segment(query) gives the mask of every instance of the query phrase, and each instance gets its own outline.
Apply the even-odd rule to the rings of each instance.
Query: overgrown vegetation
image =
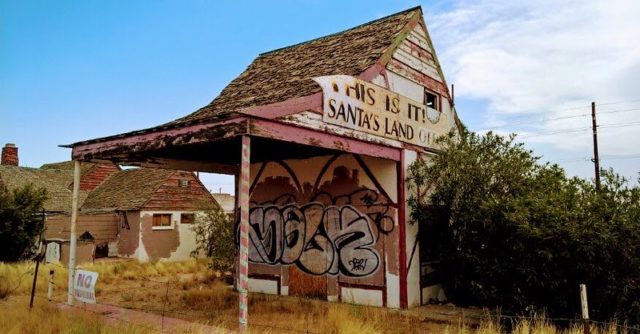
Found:
[[[44,222],[41,215],[44,203],[47,198],[46,190],[42,188],[36,189],[30,184],[24,187],[9,191],[5,186],[0,184],[0,261],[7,261],[12,262],[27,258],[33,255],[34,244],[44,228]]]
[[[232,330],[237,329],[238,294],[226,284],[222,283],[204,261],[191,260],[176,262],[139,263],[135,261],[117,262],[105,262],[82,266],[86,269],[99,272],[96,295],[99,304],[113,305],[216,326]],[[400,311],[383,308],[334,303],[290,296],[280,296],[251,293],[249,297],[249,323],[250,333],[371,333],[403,333],[412,332],[464,334],[495,334],[507,332],[505,327],[494,318],[485,318],[483,322],[478,321],[483,311],[441,306]],[[34,311],[28,312],[29,295],[34,267],[32,262],[0,263],[0,274],[8,279],[15,292],[10,298],[0,301],[0,332],[25,333],[147,333],[147,327],[115,320],[120,314],[99,314],[83,311],[84,307],[80,303],[76,309],[58,309],[66,300],[66,288],[67,272],[58,266],[49,264],[41,265],[37,285]],[[513,333],[582,334],[582,327],[559,329],[543,317],[531,319],[521,319],[513,323]],[[57,305],[46,301],[47,273],[52,269],[56,270],[53,300]],[[616,325],[600,327],[593,325],[591,334],[616,333]]]
[[[203,254],[210,258],[212,268],[223,273],[229,272],[233,272],[234,268],[236,247],[234,240],[234,224],[231,217],[221,209],[219,205],[206,203],[201,204],[202,212],[196,216],[193,228],[196,235],[196,248],[193,253],[193,255]]]
[[[20,334],[27,333],[38,334],[61,333],[109,334],[124,333],[139,334],[146,333],[155,333],[155,331],[127,324],[108,324],[103,317],[94,314],[86,313],[80,310],[76,311],[62,310],[51,304],[36,304],[33,310],[29,310],[25,304],[20,307],[12,307],[0,304],[2,310],[0,313],[0,328],[2,328],[2,333],[11,334]]]
[[[414,219],[438,241],[430,250],[433,257],[440,260],[439,271],[449,299],[458,304],[501,308],[506,312],[545,312],[552,316],[575,317],[579,312],[578,284],[588,285],[590,316],[597,319],[620,318],[635,324],[640,323],[640,188],[610,170],[604,171],[601,190],[597,191],[591,181],[568,177],[559,166],[539,163],[538,159],[512,136],[507,138],[490,133],[482,136],[463,130],[459,135],[442,139],[443,152],[427,161],[416,161],[410,168],[410,181],[424,196],[409,199]]]

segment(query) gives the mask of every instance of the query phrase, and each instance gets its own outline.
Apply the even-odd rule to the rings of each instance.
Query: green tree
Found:
[[[44,203],[47,198],[47,192],[44,188],[36,189],[30,184],[26,186],[9,191],[6,187],[0,185],[0,261],[16,261],[27,258],[32,254],[37,237],[41,234],[44,228],[44,223],[43,218],[40,214],[43,210]]]
[[[222,210],[220,206],[214,203],[203,203],[201,206],[202,212],[196,216],[193,228],[196,235],[196,249],[192,255],[203,254],[211,258],[211,267],[223,273],[228,272],[233,272],[234,268],[235,258],[234,225],[231,217]]]
[[[591,183],[577,178],[568,178],[558,165],[543,164],[513,136],[507,138],[490,133],[482,136],[463,130],[457,135],[441,139],[444,151],[427,161],[418,160],[410,167],[409,178],[412,185],[428,191],[425,198],[410,197],[412,216],[429,233],[438,233],[436,245],[428,245],[440,260],[440,271],[448,298],[460,304],[503,308],[506,312],[545,311],[553,315],[574,316],[579,310],[578,283],[588,284],[593,315],[604,319],[619,315],[637,322],[640,273],[640,251],[639,188],[628,187],[628,182],[611,171],[603,171],[603,189],[598,193]]]

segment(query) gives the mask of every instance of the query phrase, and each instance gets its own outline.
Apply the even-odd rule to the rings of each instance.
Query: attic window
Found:
[[[179,186],[182,187],[189,187],[190,185],[190,180],[186,179],[180,179],[179,182]]]
[[[428,108],[431,108],[439,111],[440,109],[439,96],[426,90],[425,91],[424,102]]]

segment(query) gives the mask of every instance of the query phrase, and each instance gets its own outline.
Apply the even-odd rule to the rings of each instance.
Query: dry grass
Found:
[[[97,315],[85,313],[81,311],[75,312],[63,312],[54,305],[46,303],[37,303],[31,311],[26,307],[27,299],[23,298],[19,300],[6,300],[0,304],[0,326],[2,333],[13,334],[38,334],[61,333],[81,333],[94,334],[127,333],[138,334],[155,333],[151,330],[131,325],[118,323],[114,324],[107,323],[103,317]]]
[[[208,269],[206,262],[192,260],[180,262],[139,263],[134,261],[96,263],[83,266],[84,269],[98,272],[99,276],[96,294],[99,303],[146,310],[150,312],[159,314],[164,312],[167,316],[205,323],[232,329],[237,329],[238,295],[230,286],[220,280],[220,275]],[[290,330],[313,333],[399,333],[418,332],[460,334],[482,334],[507,333],[507,328],[494,320],[489,320],[473,325],[454,319],[449,322],[429,320],[406,312],[381,308],[350,305],[295,297],[249,294],[249,322],[252,333],[282,333]],[[9,328],[16,333],[50,333],[69,325],[71,317],[52,309],[37,299],[38,308],[30,315],[22,307],[6,312],[1,309],[0,328]],[[24,262],[15,264],[0,263],[0,296],[12,294],[25,297],[30,291],[32,279],[33,263]],[[515,334],[582,334],[582,327],[575,327],[563,330],[555,327],[542,316],[530,320],[524,319],[513,324],[510,331]],[[38,278],[37,291],[38,296],[45,297],[49,269],[55,270],[55,286],[54,301],[66,301],[67,271],[59,266],[41,265]],[[104,326],[99,316],[75,315],[79,317],[76,326],[84,326],[72,333],[111,333],[112,327]],[[614,325],[606,328],[593,327],[591,333],[598,334],[617,333]],[[51,330],[32,323],[45,314]],[[118,328],[117,332],[140,333],[139,328]]]

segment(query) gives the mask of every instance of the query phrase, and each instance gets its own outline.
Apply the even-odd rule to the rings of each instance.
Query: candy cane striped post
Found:
[[[242,149],[240,175],[240,179],[239,200],[238,204],[240,207],[240,240],[239,263],[239,331],[242,333],[246,332],[247,328],[248,304],[248,271],[249,221],[249,201],[250,167],[250,136],[242,136]]]

